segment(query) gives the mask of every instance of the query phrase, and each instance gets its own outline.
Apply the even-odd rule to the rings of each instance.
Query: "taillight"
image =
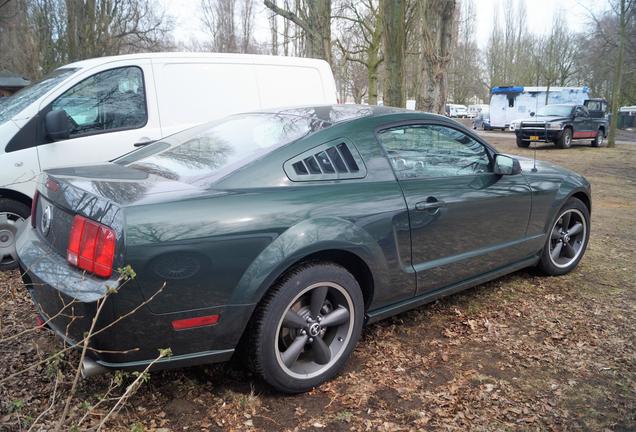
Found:
[[[37,204],[39,197],[40,194],[38,190],[36,190],[32,201],[31,210],[31,224],[34,229],[36,226],[36,214]]]
[[[114,232],[111,228],[81,216],[75,215],[69,236],[67,252],[67,259],[69,263],[82,269],[101,277],[110,277],[112,273],[112,268],[115,252],[116,237]]]

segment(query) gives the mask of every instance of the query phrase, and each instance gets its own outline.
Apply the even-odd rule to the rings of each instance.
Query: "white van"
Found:
[[[326,61],[301,58],[232,54],[154,53],[98,58],[81,61],[61,67],[45,78],[10,97],[0,99],[0,239],[0,271],[15,267],[14,237],[18,226],[28,217],[37,175],[43,170],[61,166],[96,163],[113,159],[134,149],[189,127],[234,113],[283,106],[337,104],[337,92],[332,72]]]
[[[466,118],[468,115],[468,111],[466,106],[465,105],[455,104],[447,104],[446,107],[446,115],[453,118]]]

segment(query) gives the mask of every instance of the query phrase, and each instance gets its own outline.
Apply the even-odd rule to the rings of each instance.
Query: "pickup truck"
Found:
[[[556,104],[544,106],[538,109],[536,114],[531,112],[531,118],[518,120],[513,123],[516,136],[516,142],[519,147],[526,148],[533,142],[554,142],[558,148],[569,148],[574,141],[591,140],[592,147],[598,147],[602,145],[608,131],[608,122],[605,115],[607,104],[606,100],[596,99],[590,99],[585,101],[584,105],[568,104]]]

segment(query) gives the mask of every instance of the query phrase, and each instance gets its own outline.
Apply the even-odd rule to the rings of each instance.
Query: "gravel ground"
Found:
[[[614,149],[575,146],[567,151],[541,145],[536,151],[538,159],[549,160],[583,173],[593,185],[592,235],[587,253],[577,270],[563,277],[545,278],[530,268],[368,327],[342,375],[308,394],[293,396],[278,395],[249,375],[244,369],[235,363],[153,373],[106,428],[117,431],[244,430],[411,430],[421,429],[466,430],[636,430],[636,241],[636,146],[620,145]],[[33,429],[50,430],[62,411],[62,399],[72,380],[74,353],[7,380],[8,376],[59,350],[60,344],[47,332],[35,331],[9,341],[5,339],[31,327],[34,313],[16,273],[0,275],[0,430],[26,430],[51,403],[55,385],[57,398]],[[93,406],[111,385],[111,376],[104,376],[82,383],[71,405],[71,423],[76,424],[86,412],[88,418],[75,430],[84,430],[99,423],[115,401]],[[489,134],[487,139],[503,152],[532,157],[533,150],[518,149],[509,135]],[[120,395],[132,378],[123,377],[124,384],[114,388],[111,395]]]

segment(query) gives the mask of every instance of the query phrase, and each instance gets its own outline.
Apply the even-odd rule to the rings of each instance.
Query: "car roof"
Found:
[[[319,63],[324,63],[324,60],[299,57],[262,55],[252,54],[222,53],[182,52],[155,52],[153,53],[144,53],[130,54],[93,58],[77,61],[63,66],[60,68],[87,68],[116,61],[129,60],[154,59],[214,59],[224,59],[248,64],[253,63],[260,64],[262,63],[284,65],[315,65]]]
[[[377,117],[401,114],[411,117],[415,117],[436,119],[441,118],[446,119],[446,117],[431,113],[410,110],[403,108],[399,108],[383,106],[347,104],[336,104],[334,105],[322,105],[300,106],[256,111],[252,113],[264,113],[299,116],[316,120],[330,125],[334,125],[362,118]]]

